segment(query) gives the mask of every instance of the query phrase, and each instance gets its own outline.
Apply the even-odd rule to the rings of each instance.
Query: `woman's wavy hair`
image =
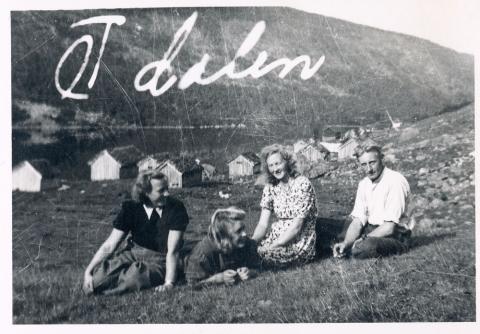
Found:
[[[232,243],[231,238],[228,227],[232,225],[237,221],[241,221],[245,218],[246,212],[234,206],[230,206],[232,207],[217,209],[211,217],[211,223],[208,229],[208,236],[222,252],[227,253],[231,252],[234,248]]]
[[[149,170],[140,172],[135,181],[132,187],[131,194],[132,199],[143,204],[149,204],[149,200],[147,194],[151,192],[152,188],[151,181],[153,179],[160,180],[164,180],[168,190],[168,179],[166,175],[161,172],[157,170]]]
[[[266,177],[266,182],[275,185],[279,183],[279,180],[277,179],[269,172],[268,167],[267,160],[270,156],[274,154],[279,153],[283,159],[286,163],[286,171],[289,176],[294,177],[299,175],[297,168],[297,163],[292,153],[286,150],[284,146],[277,144],[273,144],[263,148],[260,153],[261,159],[261,166],[262,172]]]

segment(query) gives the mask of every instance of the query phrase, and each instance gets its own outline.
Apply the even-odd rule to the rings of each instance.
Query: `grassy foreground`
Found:
[[[265,272],[255,279],[230,288],[214,287],[196,290],[184,285],[164,294],[148,291],[117,297],[85,297],[80,288],[84,269],[96,250],[110,232],[112,220],[132,180],[93,183],[88,181],[63,182],[71,187],[63,192],[57,190],[62,183],[58,181],[47,190],[37,194],[13,193],[13,322],[17,324],[46,323],[239,323],[400,322],[475,321],[475,250],[474,149],[473,106],[461,110],[419,122],[403,128],[401,132],[390,132],[384,139],[386,159],[406,175],[415,198],[413,202],[417,225],[413,232],[412,248],[408,253],[383,259],[361,260],[336,260],[326,254],[311,264],[278,272]],[[261,190],[249,184],[236,184],[184,189],[172,192],[185,203],[191,219],[185,239],[198,240],[205,234],[210,216],[216,208],[237,205],[247,211],[246,225],[251,234],[259,216]],[[329,175],[312,181],[316,190],[318,211],[321,218],[338,219],[347,215],[352,209],[356,186],[361,176],[351,163],[342,165]],[[217,195],[220,190],[230,192],[232,196],[226,201]]]
[[[110,220],[114,216],[122,191],[128,190],[130,180],[102,183],[77,182],[64,192],[53,190],[38,194],[14,194],[13,227],[13,323],[230,323],[333,322],[422,321],[475,321],[475,307],[474,224],[460,224],[450,228],[424,230],[414,236],[414,247],[409,253],[384,259],[342,261],[326,257],[308,265],[277,272],[265,272],[256,279],[230,288],[220,287],[195,290],[185,285],[163,295],[149,291],[117,297],[85,297],[80,289],[83,270],[97,248],[111,229]],[[248,210],[247,225],[252,230],[259,213],[257,200],[260,196],[260,190],[243,185],[229,186],[233,196],[227,201],[218,198],[218,188],[196,188],[179,191],[175,194],[186,202],[192,220],[186,238],[192,240],[199,239],[207,226],[208,218],[216,207],[236,204]],[[347,214],[346,209],[338,205],[331,195],[319,192],[319,183],[315,181],[320,205],[320,211],[329,216]]]

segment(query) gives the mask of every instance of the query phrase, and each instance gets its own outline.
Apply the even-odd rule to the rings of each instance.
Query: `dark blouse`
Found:
[[[136,202],[131,200],[123,202],[121,209],[117,216],[113,222],[113,227],[126,233],[131,233],[133,241],[140,246],[162,253],[167,253],[167,248],[168,234],[170,230],[185,231],[189,221],[188,215],[182,202],[174,198],[169,196],[163,209],[161,218],[152,213],[151,219],[149,219],[142,203]]]

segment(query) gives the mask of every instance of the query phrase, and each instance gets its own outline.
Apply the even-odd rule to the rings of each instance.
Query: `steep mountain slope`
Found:
[[[35,117],[41,124],[46,119],[53,120],[59,128],[75,125],[116,126],[227,124],[243,122],[254,135],[282,136],[308,135],[328,124],[363,124],[386,120],[385,110],[400,120],[413,121],[454,109],[473,101],[473,57],[455,52],[424,40],[286,8],[182,8],[12,12],[12,74],[13,124],[17,126],[35,126]],[[283,79],[278,78],[279,69],[257,79],[249,77],[235,80],[224,77],[207,86],[194,85],[184,90],[173,87],[164,94],[155,98],[147,92],[137,92],[133,85],[136,74],[146,65],[161,59],[171,43],[175,33],[194,11],[198,11],[198,17],[185,43],[172,63],[173,72],[180,77],[207,52],[212,57],[206,68],[207,75],[214,73],[231,61],[242,42],[258,21],[265,20],[266,30],[256,45],[245,58],[237,61],[237,71],[250,66],[262,50],[268,53],[267,63],[285,57],[292,59],[301,55],[309,55],[313,64],[324,54],[325,62],[313,77],[305,81],[299,79],[301,65]],[[61,56],[73,42],[85,34],[94,36],[93,56],[74,91],[89,94],[88,100],[61,99],[53,78]],[[87,88],[104,32],[104,25],[95,24],[71,28],[71,24],[96,15],[124,15],[127,22],[111,29],[96,81],[91,89]],[[60,81],[65,88],[72,82],[81,65],[87,47],[81,44],[62,66]],[[167,80],[165,75],[160,78],[158,88]],[[51,114],[39,111],[52,110]]]

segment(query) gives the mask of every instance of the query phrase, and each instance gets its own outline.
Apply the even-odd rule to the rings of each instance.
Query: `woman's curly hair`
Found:
[[[217,209],[214,213],[211,218],[211,223],[208,229],[208,236],[222,252],[227,253],[231,252],[234,249],[231,239],[228,226],[232,225],[237,221],[241,221],[245,218],[246,212],[234,206],[232,206],[227,208]]]
[[[137,202],[144,204],[149,204],[149,200],[147,196],[152,190],[151,180],[154,179],[161,180],[165,180],[168,189],[168,179],[166,175],[161,172],[157,170],[149,170],[140,172],[135,181],[132,187],[131,194],[132,199]]]
[[[262,172],[266,177],[267,183],[274,185],[278,184],[279,180],[272,175],[268,169],[267,159],[274,154],[279,153],[283,159],[286,163],[286,171],[289,176],[294,177],[298,176],[299,174],[296,163],[297,163],[292,153],[286,150],[284,146],[277,144],[273,144],[263,148],[260,153],[262,166]]]

